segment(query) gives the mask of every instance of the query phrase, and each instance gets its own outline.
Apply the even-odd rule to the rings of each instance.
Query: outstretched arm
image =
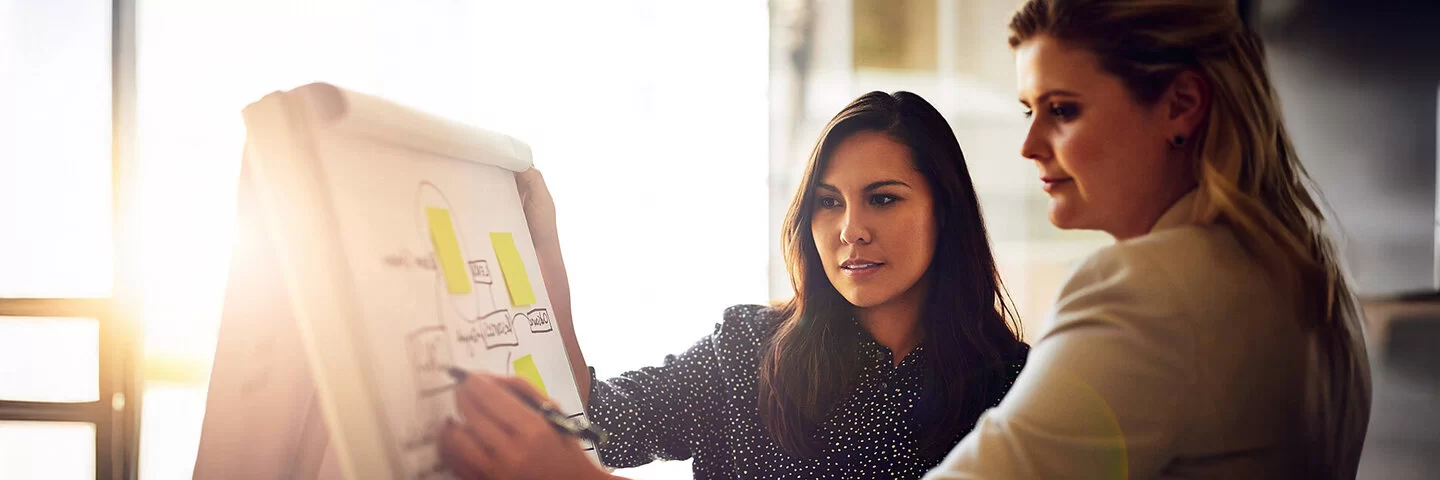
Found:
[[[558,237],[554,203],[540,172],[533,168],[514,175],[538,258],[539,266],[570,365],[582,403],[585,407],[589,407],[590,379],[588,368],[573,328],[569,284]]]

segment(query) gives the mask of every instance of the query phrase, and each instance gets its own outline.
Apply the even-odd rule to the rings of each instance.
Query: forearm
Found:
[[[583,406],[588,407],[590,388],[590,378],[589,371],[573,327],[570,292],[567,274],[558,240],[537,240],[536,249],[542,251],[538,256],[542,275],[562,340]]]

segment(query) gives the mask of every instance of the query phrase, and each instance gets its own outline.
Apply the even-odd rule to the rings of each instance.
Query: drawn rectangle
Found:
[[[524,315],[528,324],[529,324],[531,333],[543,333],[553,331],[553,322],[550,314],[548,310],[544,308],[538,308],[531,310]]]
[[[469,294],[472,290],[470,277],[465,266],[450,214],[446,209],[433,207],[426,207],[426,213],[432,241],[449,292],[453,294]]]
[[[488,285],[492,284],[492,279],[487,260],[474,260],[469,262],[470,272],[473,278],[474,283]]]
[[[406,338],[408,354],[414,371],[418,396],[425,397],[448,391],[454,382],[445,369],[454,361],[445,327],[441,326],[428,326],[409,333]]]

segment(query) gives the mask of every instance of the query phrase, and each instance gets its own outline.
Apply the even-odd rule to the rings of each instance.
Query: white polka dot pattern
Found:
[[[616,468],[640,466],[656,459],[681,460],[694,457],[692,465],[696,479],[818,479],[861,478],[917,479],[942,459],[922,457],[914,410],[921,393],[923,345],[895,366],[890,351],[863,334],[859,348],[861,372],[853,392],[832,411],[817,433],[824,451],[815,458],[797,458],[782,451],[766,432],[759,420],[756,400],[758,353],[773,320],[772,310],[756,305],[739,305],[726,310],[723,323],[683,354],[666,356],[663,366],[643,368],[603,382],[596,379],[592,368],[589,419],[609,432],[609,443],[598,450],[603,464]],[[989,403],[997,405],[1023,367],[1023,354],[1020,361],[1010,365],[1004,382]],[[955,433],[952,447],[974,426]]]

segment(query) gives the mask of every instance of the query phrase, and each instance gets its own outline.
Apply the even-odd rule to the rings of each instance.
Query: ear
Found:
[[[1206,117],[1210,103],[1210,89],[1207,81],[1200,73],[1192,69],[1188,69],[1176,75],[1163,99],[1166,118],[1172,125],[1170,135],[1182,135],[1187,139],[1194,137],[1197,129]]]

